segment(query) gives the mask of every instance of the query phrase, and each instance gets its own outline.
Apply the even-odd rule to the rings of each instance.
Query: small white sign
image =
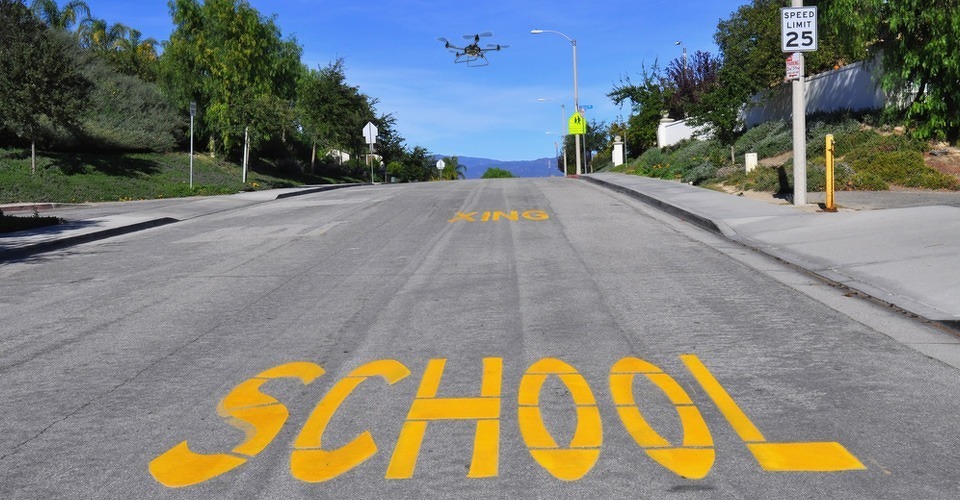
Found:
[[[377,141],[378,129],[372,122],[368,122],[363,129],[363,135],[366,141],[366,144],[375,144]]]
[[[438,160],[436,164],[437,169],[440,171],[444,170],[445,166],[445,162],[442,160]]]
[[[789,81],[796,80],[800,78],[803,72],[803,65],[801,61],[801,53],[797,52],[787,57],[786,62],[786,80]]]
[[[818,50],[817,6],[805,6],[803,7],[787,7],[781,8],[782,35],[782,51],[789,53],[814,51]]]

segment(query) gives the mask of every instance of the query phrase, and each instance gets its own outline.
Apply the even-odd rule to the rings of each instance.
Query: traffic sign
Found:
[[[781,8],[782,35],[782,51],[787,53],[816,51],[818,47],[817,16],[817,6],[805,6],[803,7],[787,7]]]
[[[578,112],[572,115],[569,120],[569,135],[583,135],[586,133],[587,125],[586,121],[581,114]]]
[[[442,160],[438,160],[436,164],[437,169],[440,171],[444,170],[445,166],[445,162]]]
[[[363,135],[366,141],[366,144],[375,144],[377,141],[378,129],[372,122],[368,122],[363,129]]]
[[[803,63],[801,53],[794,53],[786,58],[786,81],[795,80],[800,78],[803,72]]]

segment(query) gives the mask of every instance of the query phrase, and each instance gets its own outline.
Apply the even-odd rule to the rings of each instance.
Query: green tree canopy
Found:
[[[195,0],[170,0],[170,7],[175,29],[166,45],[161,62],[161,80],[179,106],[185,110],[190,101],[196,101],[201,111],[202,130],[219,141],[219,147],[226,152],[234,151],[242,140],[245,127],[251,127],[256,137],[266,140],[284,130],[285,124],[278,122],[287,114],[277,112],[295,98],[297,81],[302,69],[300,62],[301,49],[294,39],[283,40],[273,18],[264,18],[244,0],[206,0],[202,4]]]
[[[489,167],[484,173],[481,178],[485,179],[500,178],[512,178],[516,177],[513,173],[507,170],[501,168],[495,167]]]
[[[71,127],[77,124],[85,105],[85,100],[93,84],[82,75],[83,57],[73,40],[61,32],[49,29],[20,2],[11,0],[0,0],[0,63],[0,129],[5,129],[22,139],[35,143],[43,126]]]
[[[848,53],[863,53],[865,48],[874,54],[879,53],[882,60],[882,73],[881,82],[884,89],[891,92],[913,94],[913,99],[908,103],[907,116],[914,121],[915,132],[921,138],[945,138],[953,142],[960,140],[960,0],[943,0],[936,2],[920,0],[821,0],[819,4],[830,33],[841,40]]]

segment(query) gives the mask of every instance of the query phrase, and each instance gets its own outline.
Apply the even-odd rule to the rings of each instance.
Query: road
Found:
[[[474,181],[354,187],[249,206],[0,265],[0,422],[0,495],[4,498],[550,497],[885,498],[954,498],[960,495],[960,441],[955,422],[960,410],[960,380],[955,369],[894,341],[898,334],[924,335],[927,327],[627,198],[585,182],[556,178]]]

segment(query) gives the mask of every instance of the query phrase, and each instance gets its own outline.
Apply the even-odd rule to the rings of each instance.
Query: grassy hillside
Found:
[[[913,140],[898,129],[886,127],[875,128],[853,118],[827,117],[808,120],[807,155],[807,186],[810,191],[823,191],[825,187],[825,136],[832,133],[835,137],[836,165],[836,188],[850,190],[886,190],[896,187],[960,190],[960,180],[948,161],[955,158],[960,165],[960,157],[952,154],[936,156],[930,154],[952,150],[942,145]],[[689,140],[668,148],[648,150],[635,161],[611,170],[646,176],[678,180],[706,187],[729,186],[742,190],[792,192],[792,129],[788,122],[769,122],[749,130],[737,140],[732,151],[715,140]],[[747,152],[758,153],[760,167],[748,174],[744,172],[743,159]]]
[[[266,189],[311,184],[346,182],[353,180],[340,177],[324,177],[284,171],[271,163],[256,162],[249,171],[246,185],[242,181],[241,167],[233,163],[212,159],[207,155],[196,155],[194,159],[194,186],[191,191],[189,184],[189,153],[151,153],[116,155],[61,153],[38,154],[36,173],[31,173],[29,151],[17,149],[0,149],[0,204],[35,202],[53,202],[68,203],[133,200],[234,193],[245,190]]]

